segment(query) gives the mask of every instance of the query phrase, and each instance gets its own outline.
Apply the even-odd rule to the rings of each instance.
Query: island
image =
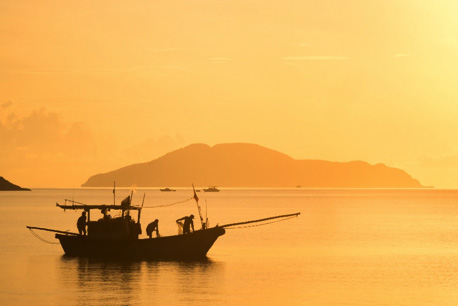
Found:
[[[31,190],[27,188],[23,188],[12,183],[5,179],[4,177],[0,177],[0,191],[29,191]]]
[[[426,188],[420,182],[401,169],[393,168],[380,163],[373,165],[363,161],[337,162],[310,159],[304,160],[296,160],[285,154],[255,144],[239,143],[228,143],[211,146],[204,144],[193,144],[169,153],[152,161],[130,165],[113,171],[92,176],[81,186],[86,187],[110,187],[116,180],[116,186],[128,187],[134,184],[140,187],[172,186],[177,187],[189,187],[192,183],[196,186],[243,187],[252,188],[260,187],[271,188],[294,188],[298,186],[305,188]]]

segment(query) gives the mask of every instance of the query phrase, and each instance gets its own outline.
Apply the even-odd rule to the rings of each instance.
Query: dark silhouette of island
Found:
[[[233,143],[231,144],[219,144],[212,147],[205,144],[193,144],[169,153],[159,158],[149,162],[130,165],[113,171],[92,176],[81,186],[86,187],[110,187],[116,180],[116,186],[130,187],[134,184],[139,187],[150,187],[165,186],[188,187],[193,183],[197,186],[246,187],[291,187],[300,186],[304,188],[424,188],[418,180],[414,179],[404,171],[381,164],[372,165],[362,161],[340,162],[333,162],[321,160],[296,160],[282,153],[255,144]]]
[[[31,190],[27,188],[23,188],[12,183],[2,177],[0,177],[0,191],[29,191]]]

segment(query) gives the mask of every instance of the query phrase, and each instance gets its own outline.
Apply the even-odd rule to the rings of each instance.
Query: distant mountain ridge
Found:
[[[158,187],[162,186],[189,187],[192,183],[196,186],[247,187],[295,187],[299,185],[305,188],[423,188],[419,181],[413,178],[404,171],[396,168],[387,167],[383,164],[371,165],[364,161],[341,162],[334,162],[319,160],[296,160],[284,154],[255,144],[237,143],[215,145],[211,147],[205,144],[194,144],[171,152],[157,159],[148,162],[130,165],[113,171],[92,176],[81,187],[110,187],[116,180],[116,186],[127,187],[134,185],[141,187]]]
[[[27,188],[23,188],[12,183],[7,180],[3,177],[0,176],[0,191],[29,191],[31,190]]]

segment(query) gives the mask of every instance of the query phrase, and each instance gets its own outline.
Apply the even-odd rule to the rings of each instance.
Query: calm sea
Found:
[[[226,230],[226,234],[218,239],[208,254],[208,260],[199,262],[151,261],[108,261],[65,257],[60,246],[40,241],[26,229],[26,225],[76,231],[76,221],[80,212],[61,210],[55,206],[56,201],[63,204],[65,198],[89,204],[112,204],[113,196],[111,189],[40,189],[30,192],[0,192],[0,305],[360,305],[458,305],[458,190],[313,190],[309,189],[253,190],[224,189],[219,193],[199,193],[203,214],[207,213],[211,225],[223,224],[297,212],[302,212],[298,218],[260,226]],[[189,201],[168,207],[143,209],[142,216],[143,231],[148,222],[158,218],[161,235],[177,234],[176,218],[198,212],[194,201]],[[140,204],[145,193],[145,207],[176,203],[193,197],[190,189],[167,193],[154,189],[137,189],[133,197],[134,204]],[[117,189],[117,204],[131,192],[126,189]],[[56,242],[52,233],[37,232],[45,241]],[[98,219],[101,215],[96,213],[90,217]]]

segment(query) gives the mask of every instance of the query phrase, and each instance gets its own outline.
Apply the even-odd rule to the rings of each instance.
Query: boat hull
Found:
[[[56,234],[66,255],[76,256],[113,258],[148,259],[196,259],[205,258],[207,253],[219,236],[223,235],[226,231],[221,227],[215,227],[209,229],[196,231],[190,234],[155,238],[123,240],[103,239],[98,239],[87,236],[76,236]]]

